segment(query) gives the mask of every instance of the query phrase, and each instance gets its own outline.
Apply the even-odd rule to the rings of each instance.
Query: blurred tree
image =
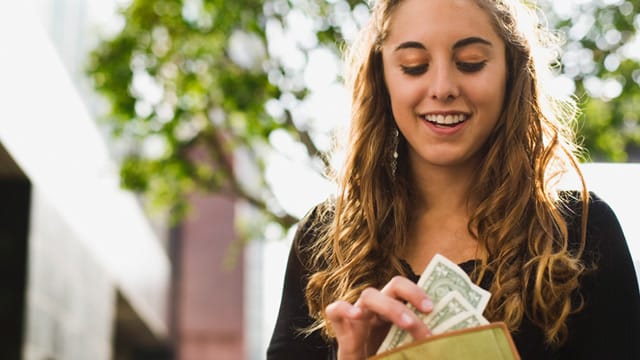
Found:
[[[185,196],[195,191],[222,193],[243,200],[259,209],[265,217],[255,227],[272,220],[286,229],[298,220],[285,212],[274,197],[264,175],[266,156],[275,150],[271,140],[275,133],[285,135],[305,149],[310,165],[323,175],[329,172],[327,134],[320,134],[310,125],[309,116],[296,111],[296,107],[310,94],[304,71],[311,52],[321,46],[338,54],[340,45],[351,36],[368,16],[366,2],[353,0],[133,0],[122,12],[124,27],[112,38],[103,40],[91,54],[88,70],[96,89],[108,99],[111,107],[105,122],[122,152],[121,180],[124,187],[143,193],[154,208],[173,208],[174,220],[180,220],[187,208]],[[621,161],[627,159],[627,151],[640,143],[640,75],[639,0],[602,0],[567,2],[544,0],[541,5],[548,10],[550,23],[566,36],[562,70],[567,84],[573,85],[584,106],[584,119],[578,131],[593,159]]]
[[[561,1],[541,0],[543,6],[551,24],[565,40],[561,71],[573,85],[583,111],[578,133],[583,145],[589,152],[592,159],[600,161],[615,161],[640,160],[640,32],[640,0],[615,0]]]

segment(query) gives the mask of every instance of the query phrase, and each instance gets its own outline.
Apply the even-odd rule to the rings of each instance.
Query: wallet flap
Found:
[[[495,322],[490,324],[441,334],[432,336],[426,339],[414,342],[371,357],[370,360],[411,360],[424,359],[457,360],[469,359],[480,360],[516,360],[520,359],[510,334],[505,324],[501,322]]]

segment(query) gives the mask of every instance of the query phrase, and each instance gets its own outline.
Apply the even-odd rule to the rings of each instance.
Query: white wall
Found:
[[[0,1],[0,110],[0,141],[32,182],[34,188],[44,196],[86,248],[90,251],[153,333],[161,337],[167,334],[167,307],[170,271],[169,259],[134,196],[120,189],[118,173],[96,124],[87,110],[41,21],[32,1]]]
[[[640,221],[638,221],[638,205],[640,201],[640,164],[634,163],[592,163],[583,166],[584,175],[587,181],[588,188],[599,196],[609,204],[615,212],[620,222],[636,265],[636,271],[640,276]]]
[[[44,194],[34,188],[31,195],[31,210],[29,225],[27,275],[23,348],[23,360],[55,359],[74,360],[108,360],[113,358],[111,341],[116,305],[116,293],[113,280],[96,256],[76,234],[66,220]]]

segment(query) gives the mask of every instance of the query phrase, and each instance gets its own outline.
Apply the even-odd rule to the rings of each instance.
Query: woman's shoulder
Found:
[[[586,225],[586,236],[584,246],[583,260],[589,260],[596,261],[606,254],[616,257],[619,253],[624,254],[627,248],[626,240],[622,229],[618,219],[612,207],[602,198],[593,192],[589,192],[587,199],[588,203],[586,223],[583,223],[584,212],[583,211],[584,206],[581,193],[577,191],[566,192],[561,193],[562,204],[561,210],[565,218],[569,235],[569,244],[571,248],[577,248],[581,243],[583,225]]]
[[[636,359],[640,348],[637,341],[638,325],[640,318],[640,298],[636,273],[623,231],[615,214],[610,205],[602,198],[590,191],[588,198],[588,212],[584,250],[581,255],[581,262],[586,267],[580,278],[580,286],[575,295],[576,303],[581,304],[581,309],[570,316],[567,323],[569,330],[569,337],[559,358],[613,358]],[[571,245],[579,244],[582,224],[582,209],[581,192],[564,193],[564,206],[568,220]],[[604,333],[596,329],[608,329]]]
[[[292,247],[301,263],[308,267],[309,263],[310,254],[314,253],[313,249],[320,245],[319,242],[324,239],[327,231],[334,218],[335,210],[335,203],[334,199],[330,198],[311,208],[303,218],[299,222],[293,241]]]
[[[595,193],[590,191],[587,194],[586,200],[588,205],[587,210],[587,228],[599,228],[605,225],[618,225],[618,220],[612,208],[605,200]],[[561,191],[559,195],[560,201],[560,209],[569,225],[580,225],[582,221],[584,204],[581,191]]]
[[[334,199],[330,198],[312,207],[299,222],[294,242],[300,242],[307,243],[310,239],[318,236],[333,220],[335,209],[335,203]]]

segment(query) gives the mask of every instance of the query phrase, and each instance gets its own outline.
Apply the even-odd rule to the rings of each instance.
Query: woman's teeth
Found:
[[[426,120],[437,125],[448,126],[454,126],[466,120],[468,115],[462,114],[457,114],[455,115],[425,115],[424,118]]]

